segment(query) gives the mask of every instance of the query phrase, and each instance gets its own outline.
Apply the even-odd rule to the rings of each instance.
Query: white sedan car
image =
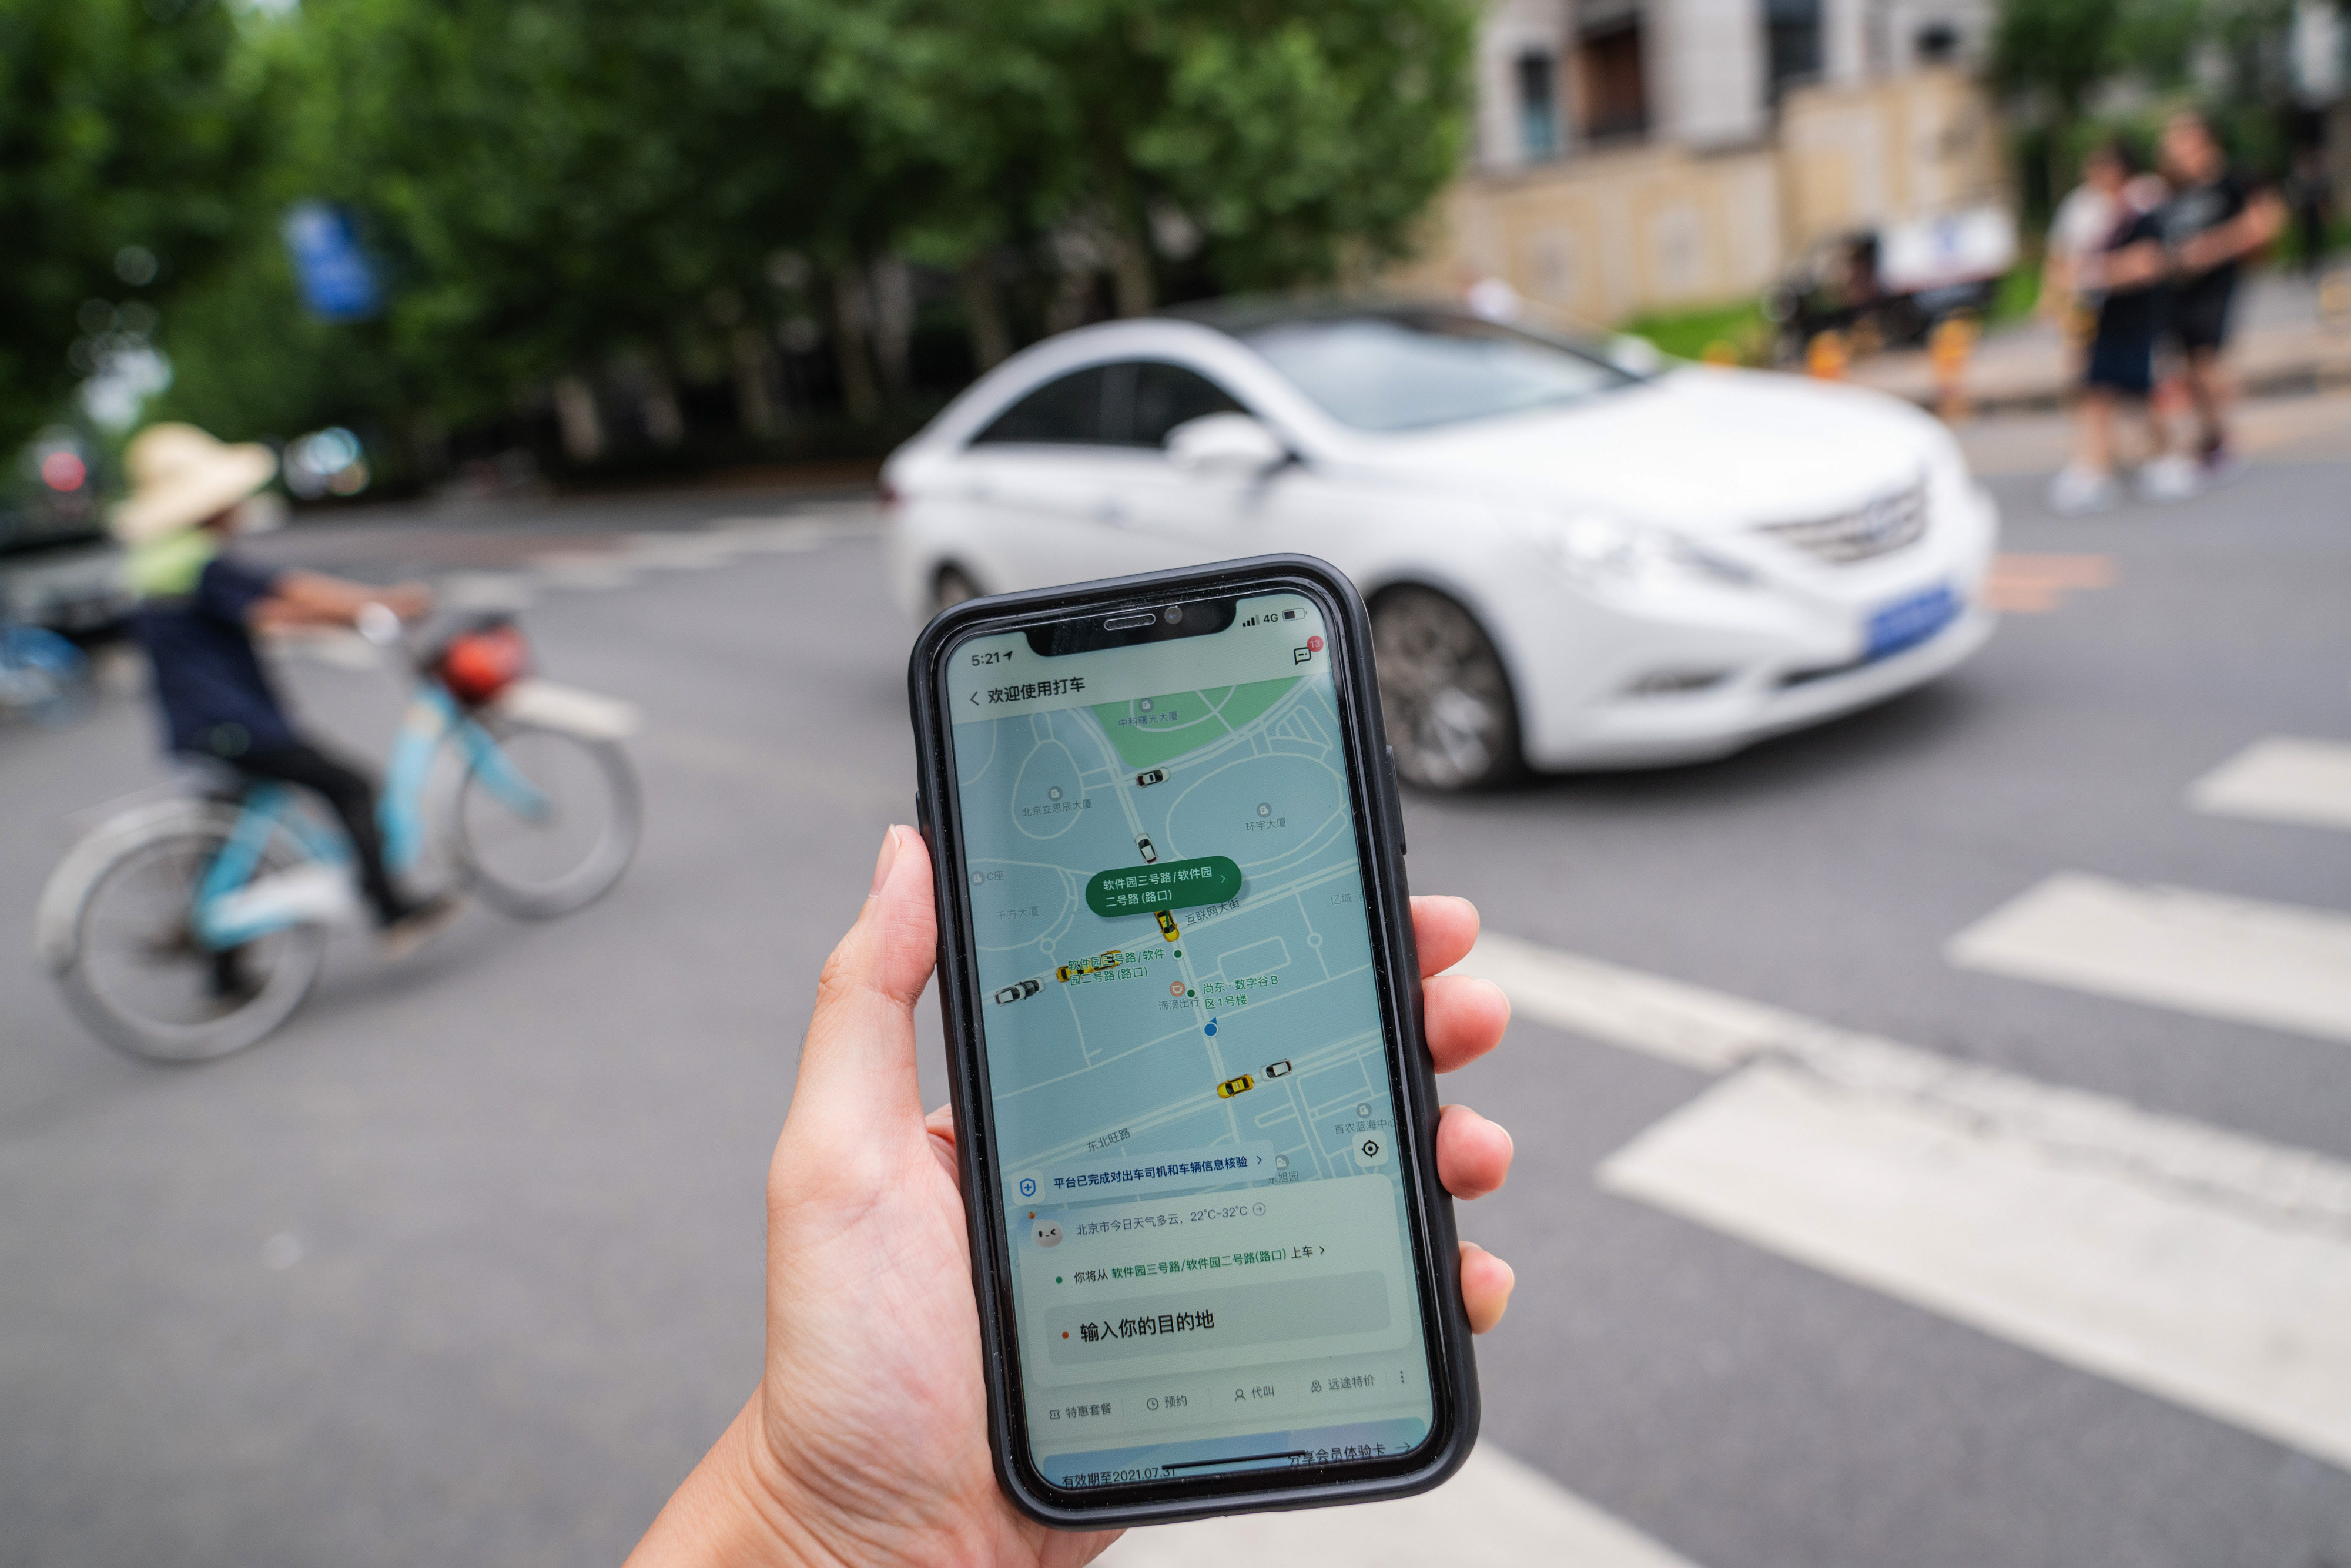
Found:
[[[1997,537],[1997,512],[1941,425],[1908,405],[1851,387],[1697,366],[1641,374],[1588,349],[1442,307],[1259,304],[1094,326],[1043,341],[993,370],[890,458],[883,474],[895,593],[917,617],[960,598],[1273,552],[1317,555],[1346,571],[1369,601],[1389,737],[1405,778],[1440,789],[1492,783],[1520,770],[1640,767],[1702,759],[1874,703],[1944,673],[1983,643],[1991,623],[1977,597]]]

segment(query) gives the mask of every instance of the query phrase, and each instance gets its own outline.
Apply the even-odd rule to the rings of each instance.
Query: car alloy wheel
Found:
[[[1381,595],[1370,612],[1384,716],[1398,773],[1406,781],[1433,789],[1459,790],[1497,784],[1520,771],[1517,717],[1506,672],[1490,640],[1468,611],[1440,592],[1403,586]]]

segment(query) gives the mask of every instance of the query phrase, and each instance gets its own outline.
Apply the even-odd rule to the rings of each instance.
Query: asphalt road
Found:
[[[348,946],[307,1009],[274,1040],[216,1065],[168,1071],[118,1059],[76,1026],[29,957],[33,897],[83,810],[157,778],[149,718],[127,693],[72,733],[0,732],[0,1563],[228,1565],[616,1562],[744,1396],[758,1367],[762,1184],[820,960],[855,910],[883,825],[911,811],[903,620],[883,599],[872,539],[849,529],[778,549],[598,575],[593,559],[635,531],[784,512],[776,497],[721,496],[367,517],[277,535],[270,553],[369,574],[471,571],[468,592],[536,588],[526,622],[549,675],[640,702],[649,821],[643,856],[611,898],[561,924],[528,926],[474,910],[447,941],[395,967]],[[2066,522],[2040,514],[2031,482],[2001,480],[2013,551],[2107,558],[2112,581],[2008,622],[1984,654],[1942,684],[1850,720],[1701,768],[1552,780],[1489,799],[1408,802],[1413,884],[1476,897],[1494,931],[2350,1161],[2351,1054],[2338,1042],[1953,967],[1949,938],[2055,872],[2080,871],[2319,909],[2351,910],[2351,835],[2189,813],[2189,782],[2264,736],[2351,737],[2351,462],[2273,462],[2200,501]],[[1520,1151],[1511,1186],[1465,1212],[1463,1230],[1514,1261],[1520,1289],[1508,1322],[1480,1346],[1489,1440],[1705,1568],[2158,1564],[2301,1568],[2351,1563],[2351,1475],[2318,1458],[1596,1186],[1593,1167],[1706,1089],[1700,1073],[1521,1019],[1501,1053],[1448,1082],[1448,1094],[1507,1119]],[[381,758],[398,708],[392,675],[300,662],[288,668],[303,713],[353,750]],[[943,1099],[935,1019],[925,1073]]]

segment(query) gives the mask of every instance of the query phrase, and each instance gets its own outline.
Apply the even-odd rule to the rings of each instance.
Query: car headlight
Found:
[[[1741,587],[1752,586],[1759,579],[1744,565],[1701,548],[1667,529],[1598,514],[1580,514],[1562,521],[1548,530],[1544,541],[1552,557],[1569,576],[1587,587],[1625,589],[1672,581],[1696,581]]]

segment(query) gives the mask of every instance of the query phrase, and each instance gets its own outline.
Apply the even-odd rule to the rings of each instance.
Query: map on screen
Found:
[[[1222,1142],[1273,1143],[1287,1169],[1317,1176],[1354,1169],[1347,1143],[1314,1113],[1321,1105],[1386,1099],[1386,1077],[1361,900],[1356,848],[1330,677],[1324,673],[1069,708],[958,727],[956,749],[967,806],[963,823],[983,985],[995,1015],[1018,1009],[1018,1051],[990,1054],[997,1134],[1006,1169],[1054,1168],[1113,1148],[1124,1155],[1196,1150]],[[1141,884],[1102,890],[1127,900],[1169,892],[1167,904],[1089,902],[1089,887],[1103,875]]]
[[[1206,636],[1046,659],[1017,634],[959,644],[949,681],[960,817],[998,1157],[1008,1224],[1033,1456],[1060,1485],[1084,1486],[1405,1453],[1427,1433],[1428,1403],[1378,989],[1373,967],[1343,727],[1320,613],[1297,595],[1242,601],[1227,629]]]

